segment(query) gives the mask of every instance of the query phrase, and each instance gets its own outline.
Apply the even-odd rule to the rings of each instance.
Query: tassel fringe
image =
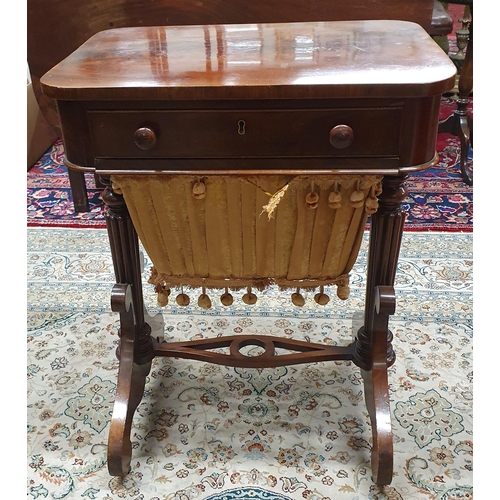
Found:
[[[324,280],[323,285],[317,282],[297,281],[280,282],[270,279],[256,279],[249,285],[247,280],[220,280],[218,283],[204,284],[199,284],[204,278],[198,278],[198,284],[191,283],[187,285],[178,283],[176,279],[159,274],[153,267],[149,283],[154,284],[159,306],[164,307],[169,304],[169,297],[173,288],[179,288],[180,292],[176,298],[176,304],[182,307],[188,306],[191,302],[189,295],[185,292],[185,288],[193,291],[201,287],[201,293],[198,299],[198,306],[204,309],[211,309],[212,301],[207,291],[225,290],[220,297],[221,304],[229,308],[234,302],[234,297],[228,290],[235,291],[246,289],[246,293],[242,297],[242,301],[248,305],[254,305],[259,298],[253,290],[262,292],[266,288],[272,285],[277,285],[281,291],[295,289],[290,298],[292,303],[298,307],[303,307],[306,301],[300,289],[311,292],[320,289],[314,296],[315,302],[319,305],[327,305],[331,298],[326,294],[324,288],[329,285],[337,285],[337,297],[342,300],[348,299],[350,291],[348,275],[344,275],[332,280]],[[220,282],[232,281],[231,286],[225,286]],[[241,284],[236,285],[237,281]]]

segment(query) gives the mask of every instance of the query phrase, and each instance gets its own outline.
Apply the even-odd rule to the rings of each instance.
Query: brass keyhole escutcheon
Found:
[[[238,134],[240,135],[244,135],[245,133],[245,128],[246,124],[244,120],[239,120],[238,123]]]

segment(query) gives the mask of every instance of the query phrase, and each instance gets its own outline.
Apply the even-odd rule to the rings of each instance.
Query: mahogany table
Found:
[[[394,282],[405,216],[401,206],[406,194],[404,183],[409,174],[433,165],[441,94],[453,87],[456,68],[420,25],[403,21],[346,21],[264,24],[126,28],[112,29],[95,35],[40,79],[44,94],[57,100],[68,167],[78,172],[97,171],[106,187],[103,198],[108,207],[107,222],[117,282],[112,294],[112,309],[121,313],[120,365],[115,407],[110,432],[108,466],[112,475],[127,475],[131,456],[130,430],[133,414],[141,399],[146,376],[154,356],[166,355],[205,360],[232,366],[261,367],[329,359],[350,359],[361,369],[365,383],[365,396],[373,427],[372,472],[376,484],[389,484],[392,477],[392,443],[387,369],[395,360],[387,318],[395,311]],[[319,346],[297,341],[255,339],[255,345],[287,347],[300,353],[287,356],[260,356],[253,358],[208,354],[206,349],[226,345],[233,349],[234,338],[164,344],[153,341],[156,335],[162,336],[161,325],[144,310],[137,235],[122,196],[114,191],[109,176],[127,174],[229,176],[243,173],[319,176],[372,174],[383,176],[378,212],[372,215],[364,326],[359,330],[355,342],[346,347]]]

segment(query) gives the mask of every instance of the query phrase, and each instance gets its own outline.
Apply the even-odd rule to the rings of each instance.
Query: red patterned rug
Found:
[[[434,168],[412,175],[407,183],[409,192],[405,207],[408,213],[405,229],[409,231],[449,231],[472,232],[472,189],[462,181],[458,165],[460,152],[459,139],[449,134],[439,134],[437,144],[439,162]],[[74,213],[71,192],[66,168],[63,164],[64,149],[61,140],[57,141],[28,172],[27,187],[27,223],[29,227],[78,227],[105,228],[104,207],[101,197],[101,190],[96,189],[93,174],[87,174],[87,182],[90,210],[86,213]],[[441,120],[453,113],[454,103],[449,99],[442,98]],[[472,167],[472,153],[470,149],[468,162]]]

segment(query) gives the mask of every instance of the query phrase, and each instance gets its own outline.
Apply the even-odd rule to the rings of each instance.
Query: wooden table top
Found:
[[[446,55],[419,25],[404,21],[341,21],[295,23],[138,27],[110,29],[96,34],[64,60],[43,76],[41,83],[45,95],[61,100],[102,100],[219,99],[365,97],[421,97],[441,94],[453,86],[456,68]]]

